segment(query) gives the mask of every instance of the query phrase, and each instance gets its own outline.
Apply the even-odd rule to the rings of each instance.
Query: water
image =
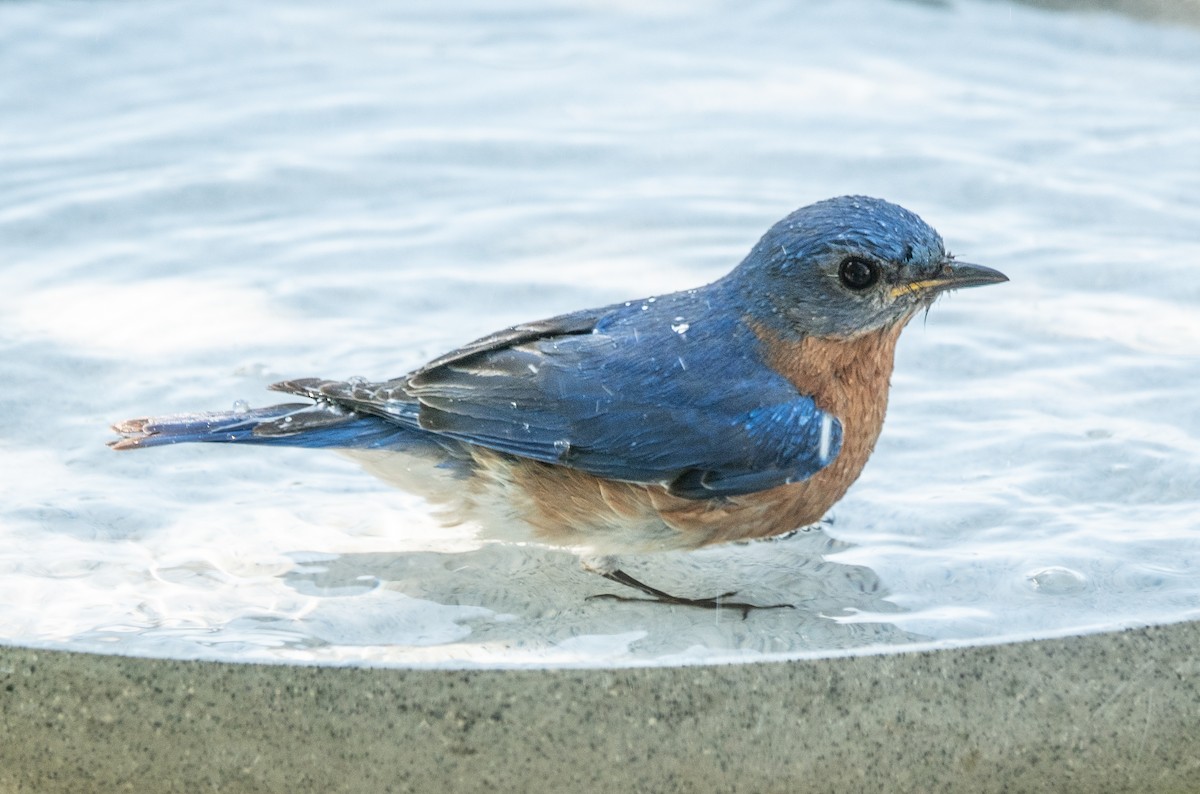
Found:
[[[176,657],[398,664],[637,664],[836,653],[906,644],[983,642],[1197,618],[1200,601],[1200,34],[1112,15],[1052,13],[1005,3],[688,3],[661,5],[545,1],[494,11],[489,4],[2,3],[0,11],[0,407],[0,642]],[[108,423],[136,415],[266,404],[265,385],[283,376],[392,377],[455,345],[514,322],[700,284],[729,270],[769,225],[800,204],[852,191],[883,196],[920,212],[960,256],[1007,271],[1011,284],[949,296],[901,338],[889,422],[864,476],[823,525],[781,540],[628,560],[629,572],[672,592],[796,605],[749,616],[588,599],[611,588],[562,550],[480,543],[471,526],[441,529],[421,500],[391,489],[330,452],[186,446],[119,455],[104,448]]]

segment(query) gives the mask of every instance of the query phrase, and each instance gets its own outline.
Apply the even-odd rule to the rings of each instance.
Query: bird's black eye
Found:
[[[842,284],[851,290],[862,291],[872,286],[879,280],[880,274],[879,267],[874,263],[867,260],[855,257],[849,257],[842,262],[839,269],[839,277]]]

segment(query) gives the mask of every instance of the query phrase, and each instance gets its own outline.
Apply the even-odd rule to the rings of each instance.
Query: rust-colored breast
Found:
[[[767,337],[763,339],[770,365],[793,383],[801,393],[813,396],[819,408],[838,417],[843,429],[843,446],[835,461],[806,481],[773,489],[757,496],[774,503],[774,508],[787,517],[784,523],[795,522],[781,532],[816,521],[841,498],[858,477],[872,452],[881,431],[886,412],[895,347],[903,325],[897,325],[847,341],[807,338],[796,344],[786,344]]]

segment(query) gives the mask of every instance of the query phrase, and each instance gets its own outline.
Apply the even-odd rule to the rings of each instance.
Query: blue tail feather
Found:
[[[122,450],[191,442],[237,443],[314,448],[393,449],[434,442],[428,435],[413,427],[403,426],[379,417],[345,410],[329,404],[304,404],[293,403],[237,411],[198,413],[128,420],[112,426],[123,437],[108,443],[113,449]]]

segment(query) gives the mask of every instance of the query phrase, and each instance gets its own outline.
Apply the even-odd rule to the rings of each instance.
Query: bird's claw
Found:
[[[744,602],[723,600],[737,595],[737,591],[730,591],[714,597],[693,599],[675,596],[645,584],[620,570],[601,574],[612,581],[638,590],[646,594],[649,598],[630,597],[617,594],[605,593],[589,596],[586,600],[612,600],[626,602],[637,602],[658,603],[715,610],[732,609],[740,611],[744,621],[752,610],[760,610],[786,608],[794,609],[794,605],[788,604],[761,605]]]

